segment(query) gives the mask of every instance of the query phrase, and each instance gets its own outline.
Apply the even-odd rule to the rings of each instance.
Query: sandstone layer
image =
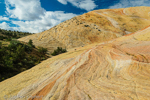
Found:
[[[68,52],[51,58],[28,70],[22,73],[4,81],[0,83],[0,100],[6,99],[9,100],[13,99],[18,100],[149,100],[150,98],[150,26],[134,33],[127,35],[121,37],[113,40],[101,43],[94,44],[76,48],[76,50],[72,49]],[[125,12],[129,15],[130,13]]]
[[[88,44],[97,43],[110,40],[128,34],[138,31],[149,25],[150,21],[150,7],[130,7],[132,8],[113,9],[109,9],[97,10],[89,12],[79,16],[77,16],[58,25],[50,29],[43,32],[39,33],[29,36],[21,38],[18,40],[21,41],[28,42],[30,38],[31,39],[32,39],[34,44],[37,46],[41,46],[47,48],[51,52],[58,47],[68,48],[67,49],[75,47],[83,46]]]

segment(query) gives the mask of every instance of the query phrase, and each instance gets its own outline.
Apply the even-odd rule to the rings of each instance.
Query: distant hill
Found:
[[[39,46],[41,46],[47,48],[51,52],[58,47],[69,48],[78,47],[90,44],[95,43],[106,41],[120,37],[124,35],[132,33],[142,29],[150,24],[150,7],[132,7],[130,8],[112,9],[108,9],[98,10],[92,11],[79,16],[77,16],[69,20],[65,21],[54,27],[50,29],[40,33],[35,34],[18,39],[20,41],[28,42],[30,38],[31,39],[33,40],[34,45]]]

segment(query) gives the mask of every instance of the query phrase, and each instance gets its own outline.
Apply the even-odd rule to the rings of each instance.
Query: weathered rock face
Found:
[[[77,16],[58,25],[50,29],[40,33],[25,37],[18,39],[22,41],[28,42],[31,38],[36,46],[41,46],[45,47],[49,49],[49,51],[53,51],[55,49],[59,46],[65,48],[66,46],[67,50],[69,48],[77,47],[93,43],[106,41],[109,40],[131,33],[138,31],[149,25],[150,21],[150,7],[134,7],[130,8],[114,9],[97,10],[89,12],[79,16]]]
[[[150,98],[150,25],[148,27],[135,33],[128,35],[106,42],[80,47],[75,50],[71,50],[68,52],[49,59],[36,66],[31,69],[24,72],[14,77],[4,81],[0,83],[0,100],[3,100],[4,98],[20,100],[149,100]]]

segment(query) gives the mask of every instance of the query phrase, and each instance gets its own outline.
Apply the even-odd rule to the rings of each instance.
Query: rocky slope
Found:
[[[138,31],[149,25],[150,21],[150,7],[132,7],[132,8],[112,9],[107,9],[91,11],[91,12],[83,14],[84,15],[77,16],[58,25],[50,29],[40,33],[29,36],[22,38],[18,40],[28,42],[30,38],[31,39],[32,39],[35,45],[38,46],[42,46],[49,49],[49,51],[52,51],[58,47],[69,48],[77,47],[82,46],[89,44],[101,42],[110,40],[131,33]]]
[[[149,100],[150,96],[150,26],[134,33],[127,35],[121,37],[107,42],[93,44],[82,47],[75,48],[76,50],[70,48],[69,52],[51,58],[34,67],[33,68],[0,83],[0,100],[6,99],[10,100],[14,99],[19,100]]]

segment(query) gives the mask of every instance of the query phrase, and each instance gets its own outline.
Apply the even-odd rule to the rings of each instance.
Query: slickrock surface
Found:
[[[0,83],[0,100],[4,100],[4,97],[10,100],[15,98],[17,100],[149,100],[150,98],[150,25],[144,29],[134,33],[127,35],[121,37],[110,41],[97,44],[94,44],[82,47],[76,48],[76,50],[72,49],[68,52],[51,58],[41,63],[33,68],[4,81]],[[126,14],[130,14],[126,10]]]
[[[42,46],[46,48],[51,52],[52,51],[58,47],[69,48],[77,47],[86,45],[88,44],[101,42],[113,39],[131,33],[138,31],[149,25],[150,21],[150,7],[132,7],[132,8],[112,9],[107,9],[91,11],[91,12],[83,14],[84,15],[77,16],[58,25],[50,29],[40,33],[25,37],[19,39],[19,41],[23,41],[28,42],[30,38],[31,39],[32,39],[34,44],[37,46]]]

